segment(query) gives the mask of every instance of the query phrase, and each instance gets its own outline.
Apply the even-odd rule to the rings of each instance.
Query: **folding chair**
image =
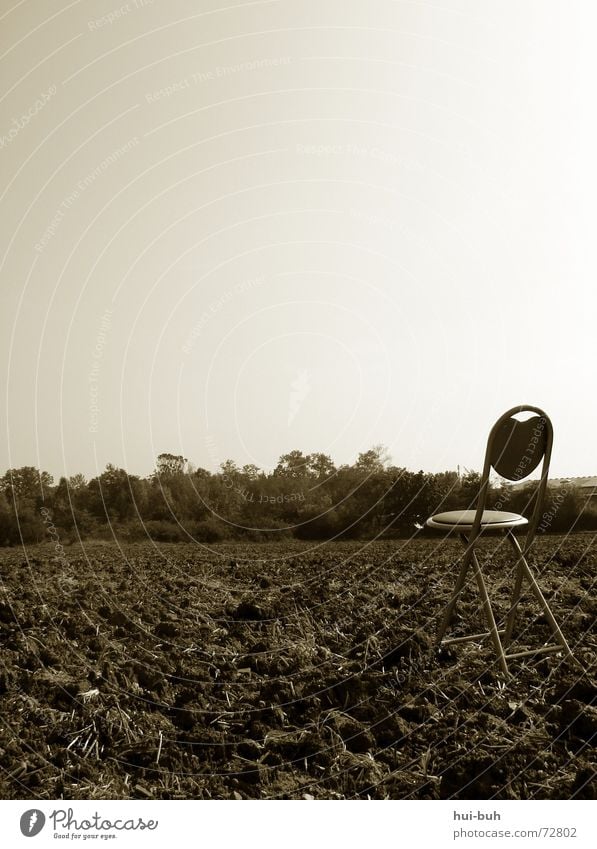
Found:
[[[453,594],[445,610],[438,632],[437,645],[457,644],[491,637],[503,674],[509,676],[508,661],[517,658],[562,651],[571,658],[572,653],[530,568],[527,559],[541,517],[547,484],[553,437],[553,426],[546,414],[539,408],[523,405],[511,409],[500,417],[490,432],[479,491],[472,509],[446,512],[433,516],[427,520],[427,526],[443,532],[458,532],[466,549]],[[482,532],[504,533],[513,547],[516,560],[516,572],[510,608],[505,619],[505,628],[498,629],[474,545]],[[485,509],[491,467],[503,478],[515,482],[528,477],[543,461],[531,522],[516,513]],[[538,648],[506,654],[504,648],[508,646],[512,638],[516,613],[525,580],[546,617],[555,638],[553,643]],[[471,564],[489,629],[488,632],[444,639]],[[513,530],[524,526],[528,526],[522,548]],[[522,412],[535,413],[524,422],[513,417]]]

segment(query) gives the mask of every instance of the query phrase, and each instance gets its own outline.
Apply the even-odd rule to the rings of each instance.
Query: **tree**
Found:
[[[106,518],[110,521],[125,521],[136,517],[138,509],[142,514],[144,489],[143,484],[137,476],[129,475],[125,470],[108,463],[104,472],[97,478],[91,480],[88,486],[90,512],[98,518]]]
[[[78,493],[84,490],[86,486],[86,480],[83,474],[78,473],[68,478],[68,486],[70,491]]]
[[[50,498],[53,479],[49,473],[38,471],[34,466],[8,470],[0,480],[0,489],[4,494],[9,511],[11,531],[11,540],[15,542],[20,541],[24,543],[43,541],[45,533],[45,526],[39,511]]]
[[[0,480],[0,488],[5,494],[9,503],[18,503],[24,501],[28,501],[30,505],[34,507],[48,496],[53,480],[52,476],[44,471],[40,472],[35,467],[23,467],[21,468],[8,470]]]
[[[329,456],[321,452],[310,454],[306,457],[308,470],[312,474],[319,480],[323,480],[329,478],[336,472],[336,468],[333,462]]]
[[[309,476],[309,465],[308,458],[299,450],[294,450],[281,456],[274,471],[275,476],[293,479],[303,478]]]
[[[371,474],[377,472],[381,472],[390,461],[390,456],[386,447],[380,444],[377,444],[367,451],[359,454],[355,466],[357,470]]]
[[[247,464],[242,467],[242,474],[247,480],[252,481],[257,480],[261,472],[258,466],[254,464]]]
[[[0,491],[0,546],[11,544],[17,540],[16,528],[16,524],[14,520],[14,516],[11,512],[5,498],[4,494]]]
[[[419,527],[434,511],[436,495],[434,485],[434,476],[421,471],[414,473],[404,468],[391,467],[386,473],[388,486],[383,498],[383,511],[382,522],[400,531],[412,532],[415,527]]]
[[[222,476],[234,480],[240,476],[241,472],[238,466],[235,461],[228,459],[220,464],[220,468]]]
[[[462,505],[460,501],[460,485],[458,473],[455,471],[446,471],[444,472],[428,475],[429,499],[429,515],[439,512],[455,509],[459,509]]]
[[[175,455],[168,453],[163,453],[158,455],[156,463],[156,474],[159,476],[183,474],[186,469],[187,459],[180,455]]]
[[[66,529],[71,529],[75,523],[73,499],[76,492],[70,490],[69,483],[65,477],[61,477],[52,497],[52,517],[54,524]]]
[[[465,469],[464,475],[460,478],[459,493],[459,498],[463,509],[475,509],[477,498],[479,494],[481,481],[481,475],[475,471]]]

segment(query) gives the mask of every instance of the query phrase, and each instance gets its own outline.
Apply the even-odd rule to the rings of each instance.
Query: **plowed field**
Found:
[[[462,545],[437,539],[364,543],[185,546],[93,544],[67,547],[61,560],[50,545],[0,551],[0,731],[1,797],[6,798],[357,798],[594,798],[596,794],[594,751],[597,711],[595,704],[597,544],[590,535],[538,539],[533,560],[540,583],[579,661],[577,667],[558,655],[512,662],[513,680],[501,681],[489,641],[435,653],[432,641],[439,617],[452,588]],[[482,561],[498,618],[508,610],[513,566],[503,543],[489,539],[482,544]],[[549,627],[526,596],[518,619],[517,642],[524,648],[550,640]],[[454,623],[456,633],[484,629],[473,585],[466,593]]]

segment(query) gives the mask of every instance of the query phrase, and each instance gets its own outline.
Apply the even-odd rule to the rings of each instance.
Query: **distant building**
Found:
[[[577,489],[587,500],[597,502],[597,477],[579,477],[552,479],[549,480],[549,486],[555,488],[561,489],[571,487]]]

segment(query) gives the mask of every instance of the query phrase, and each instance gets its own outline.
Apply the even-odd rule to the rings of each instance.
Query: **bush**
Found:
[[[200,522],[195,526],[192,535],[198,542],[211,543],[217,543],[233,536],[232,529],[228,530],[227,526],[214,519],[210,518]]]
[[[153,540],[159,542],[190,542],[189,535],[177,524],[163,520],[151,520],[144,523],[145,534]]]
[[[292,523],[276,518],[268,518],[266,529],[257,528],[237,528],[237,535],[248,541],[255,542],[278,542],[291,540],[297,535],[293,532]]]

